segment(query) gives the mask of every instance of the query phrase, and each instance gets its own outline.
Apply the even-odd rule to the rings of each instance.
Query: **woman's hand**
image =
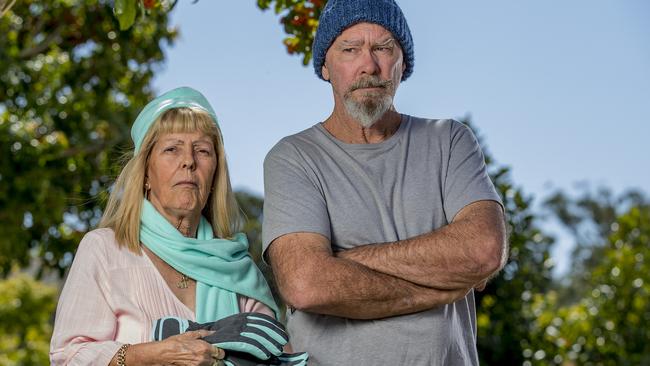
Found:
[[[210,335],[214,331],[204,330],[196,330],[169,337],[162,341],[157,341],[131,345],[126,352],[126,365],[152,365],[195,366],[209,366],[214,365],[216,361],[224,358],[225,354],[224,350],[217,348],[200,338]],[[117,353],[111,361],[110,366],[117,366]]]
[[[172,336],[160,342],[160,354],[163,364],[189,366],[208,366],[213,365],[217,357],[223,358],[224,354],[223,350],[220,350],[200,338],[210,335],[214,332],[206,330],[198,330],[196,331],[189,331],[178,335]]]

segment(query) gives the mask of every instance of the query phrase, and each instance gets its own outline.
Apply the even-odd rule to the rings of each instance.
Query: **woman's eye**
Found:
[[[202,155],[209,155],[211,154],[211,150],[206,148],[200,148],[195,150]]]
[[[172,147],[168,147],[163,150],[165,152],[173,152],[177,150],[175,146],[170,146]]]

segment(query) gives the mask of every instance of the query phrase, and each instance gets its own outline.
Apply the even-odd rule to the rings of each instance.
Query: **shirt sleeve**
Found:
[[[57,307],[55,322],[50,351],[50,360],[53,365],[108,365],[122,343],[114,341],[117,328],[117,318],[110,304],[110,287],[107,277],[105,244],[100,235],[90,232],[82,239],[59,299]]]
[[[444,210],[448,222],[452,222],[457,213],[464,207],[474,202],[482,200],[493,200],[502,205],[501,200],[488,174],[484,156],[477,140],[468,126],[453,120],[450,130],[450,146],[449,159],[444,184]]]
[[[239,300],[240,312],[255,312],[264,314],[269,316],[276,319],[275,313],[266,305],[258,300],[241,295],[239,295]]]
[[[330,239],[330,221],[324,196],[314,172],[293,145],[289,142],[281,141],[269,152],[264,162],[264,181],[265,193],[263,223],[263,254],[265,253],[272,241],[283,235],[296,232],[307,232],[318,233]]]

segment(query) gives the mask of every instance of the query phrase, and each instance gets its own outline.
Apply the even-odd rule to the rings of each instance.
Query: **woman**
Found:
[[[221,135],[213,109],[202,94],[190,88],[179,88],[166,93],[149,103],[138,116],[131,131],[135,148],[133,156],[122,170],[112,190],[99,229],[87,233],[80,244],[58,304],[50,355],[52,364],[135,365],[160,364],[189,365],[211,365],[224,356],[224,351],[201,339],[214,333],[209,326],[169,337],[161,341],[152,341],[152,327],[159,318],[176,317],[200,323],[212,322],[242,312],[253,312],[273,316],[277,309],[266,282],[248,254],[245,235],[236,232],[240,221],[239,211],[231,189]]]

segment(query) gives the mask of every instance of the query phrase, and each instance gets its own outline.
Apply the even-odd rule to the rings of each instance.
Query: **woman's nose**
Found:
[[[195,168],[195,161],[193,152],[189,152],[189,153],[184,154],[182,158],[182,168],[186,168],[192,170]]]

